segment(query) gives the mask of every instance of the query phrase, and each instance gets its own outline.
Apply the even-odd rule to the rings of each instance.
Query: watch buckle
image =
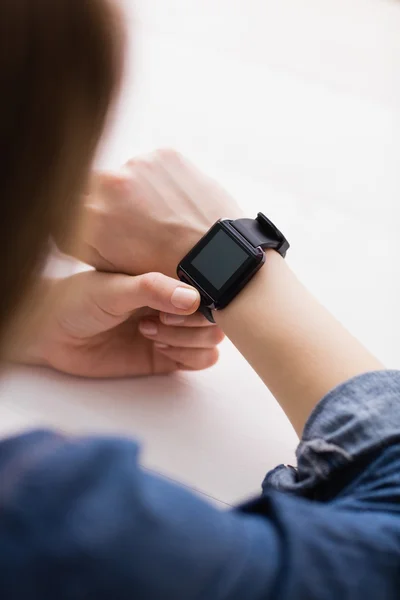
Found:
[[[269,228],[276,236],[278,241],[282,242],[277,250],[284,258],[290,246],[290,244],[282,233],[263,213],[259,212],[256,219],[259,223],[261,227]]]

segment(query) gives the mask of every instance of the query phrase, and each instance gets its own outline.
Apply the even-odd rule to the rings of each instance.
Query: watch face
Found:
[[[203,301],[208,305],[219,309],[226,305],[258,269],[264,259],[264,254],[260,248],[254,248],[237,232],[227,222],[222,221],[215,224],[212,228],[183,260],[179,266],[178,273],[181,278],[195,285],[203,295]]]

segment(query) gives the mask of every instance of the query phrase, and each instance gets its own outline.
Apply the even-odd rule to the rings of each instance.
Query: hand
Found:
[[[231,197],[212,180],[204,175],[176,152],[169,150],[161,150],[144,157],[131,160],[119,174],[102,174],[94,178],[91,191],[85,198],[82,232],[75,248],[61,248],[100,270],[136,274],[158,271],[175,277],[177,264],[191,248],[217,220],[223,217],[237,218],[243,215]]]
[[[212,366],[218,359],[217,344],[223,340],[223,333],[215,326],[211,326],[199,313],[193,314],[199,306],[199,297],[197,291],[177,281],[157,273],[134,277],[92,271],[78,274],[63,280],[48,280],[37,294],[34,306],[27,307],[10,333],[7,358],[16,362],[49,366],[66,373],[89,377],[118,377],[169,373],[178,370],[200,370]]]

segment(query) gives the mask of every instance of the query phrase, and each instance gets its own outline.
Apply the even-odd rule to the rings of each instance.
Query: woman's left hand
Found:
[[[14,362],[49,366],[63,372],[84,377],[120,377],[171,373],[178,370],[202,370],[215,364],[218,358],[217,346],[224,337],[220,329],[210,324],[197,312],[199,297],[196,290],[158,272],[135,277],[89,271],[60,280],[47,280],[45,284],[46,290],[36,294],[37,300],[34,306],[27,307],[10,334],[7,357]]]

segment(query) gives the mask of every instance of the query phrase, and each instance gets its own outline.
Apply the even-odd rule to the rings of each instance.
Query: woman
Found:
[[[310,296],[277,253],[268,250],[266,264],[225,311],[216,312],[217,327],[208,326],[195,312],[199,304],[198,292],[170,278],[178,262],[220,216],[235,217],[241,213],[229,196],[174,152],[164,151],[129,163],[121,173],[95,179],[82,207],[80,201],[118,81],[122,62],[121,26],[115,9],[103,0],[6,1],[1,4],[0,45],[2,88],[0,123],[2,146],[0,245],[4,284],[0,304],[3,357],[34,364],[46,364],[74,374],[106,376],[169,371],[179,368],[202,368],[214,362],[222,328],[270,388],[302,438],[297,452],[298,468],[280,466],[267,476],[262,496],[231,512],[220,512],[179,487],[141,471],[137,463],[138,449],[133,441],[117,439],[68,439],[51,432],[35,432],[0,442],[0,598],[182,599],[392,599],[400,597],[400,374],[387,371]],[[63,247],[100,269],[62,281],[39,281],[51,236]],[[155,309],[144,318],[135,310],[141,305]],[[78,222],[73,236],[66,230]]]

